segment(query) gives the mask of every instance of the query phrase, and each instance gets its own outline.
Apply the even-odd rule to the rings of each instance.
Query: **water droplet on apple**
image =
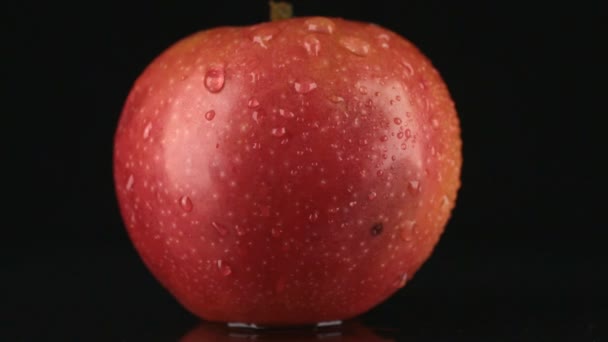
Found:
[[[191,200],[188,196],[182,196],[179,201],[180,206],[183,210],[187,212],[191,212],[193,208],[193,204]]]
[[[294,118],[295,116],[295,114],[293,112],[282,109],[279,109],[279,113],[282,117],[289,118]]]
[[[376,223],[378,224],[374,224],[370,230],[371,235],[375,237],[376,236],[380,235],[383,231],[383,224],[381,223]]]
[[[134,184],[134,176],[132,175],[131,174],[128,178],[126,185],[126,189],[127,191],[131,190]]]
[[[208,110],[204,115],[205,119],[209,121],[213,120],[216,114],[214,110]]]
[[[304,37],[304,41],[303,44],[309,56],[318,56],[320,51],[320,43],[318,39],[312,35],[308,35]]]
[[[400,236],[402,240],[407,242],[412,240],[414,228],[416,224],[416,221],[410,220],[404,222],[404,225],[400,232]]]
[[[406,61],[402,61],[402,63],[401,63],[405,70],[407,75],[411,77],[412,76],[414,75],[414,70],[410,63],[409,63]]]
[[[398,132],[397,134],[397,138],[400,139],[402,139],[404,137],[404,133],[402,132]]]
[[[409,139],[411,136],[411,131],[410,129],[406,129],[405,131],[405,135],[406,139]]]
[[[246,232],[244,228],[238,225],[235,225],[234,230],[235,228],[235,231],[238,236],[242,236],[245,235]]]
[[[409,274],[405,273],[404,274],[398,277],[397,278],[394,284],[396,288],[403,288],[406,284],[408,279],[408,275]]]
[[[257,111],[253,111],[252,116],[253,120],[257,123],[259,124],[264,118],[265,116],[265,112],[262,110],[255,110]]]
[[[305,21],[305,25],[308,31],[321,33],[332,34],[335,28],[335,23],[331,20],[327,18],[317,17],[313,17],[315,18],[310,18]]]
[[[448,209],[450,204],[450,201],[448,196],[444,195],[441,199],[441,209],[444,210]]]
[[[383,170],[378,170],[376,174],[377,174],[378,178],[379,177],[383,176],[384,173]]]
[[[247,104],[249,108],[255,108],[259,107],[260,104],[258,100],[252,97],[248,100],[248,104]]]
[[[342,46],[348,50],[352,53],[358,56],[368,56],[370,49],[370,44],[360,38],[348,36],[346,37],[342,37],[339,42],[341,46]]]
[[[271,233],[272,237],[277,238],[281,236],[282,234],[282,230],[279,228],[277,227],[275,227],[271,229]]]
[[[266,43],[268,43],[273,37],[273,35],[271,34],[257,34],[259,35],[255,35],[252,37],[252,41],[260,46],[265,49],[269,48],[268,47]]]
[[[329,99],[331,102],[336,103],[344,102],[344,98],[341,97],[336,95],[332,95]]]
[[[150,132],[152,128],[152,124],[150,123],[149,123],[145,126],[143,134],[143,138],[146,139],[149,137]]]
[[[371,191],[368,195],[368,199],[370,200],[374,200],[377,196],[377,194],[376,193],[372,191],[372,193]]]
[[[284,127],[280,127],[276,128],[273,128],[271,131],[272,135],[276,137],[281,137],[285,135],[286,133],[286,128]]]
[[[357,204],[357,202],[355,201],[351,201],[350,203],[349,201],[349,206],[352,207],[356,206]]]
[[[212,221],[211,224],[215,229],[221,236],[226,236],[228,232],[228,229],[223,225],[214,221]]]
[[[393,121],[396,125],[400,125],[402,124],[402,120],[400,118],[396,117],[393,120]]]
[[[388,136],[387,135],[383,135],[380,137],[380,141],[385,142],[388,140]]]
[[[299,93],[304,94],[308,93],[317,88],[317,84],[313,81],[309,79],[303,79],[305,80],[301,80],[294,82],[294,87],[295,91]]]
[[[221,91],[224,86],[225,80],[224,68],[221,66],[213,66],[208,69],[205,75],[205,79],[204,80],[205,86],[210,92],[215,93]]]
[[[308,217],[309,221],[313,223],[317,221],[319,216],[319,214],[317,210],[314,210]]]
[[[228,276],[232,273],[232,269],[231,268],[227,263],[220,259],[221,260],[217,260],[217,267],[220,274],[224,276]]]
[[[439,121],[436,119],[432,119],[432,124],[434,128],[438,128],[439,126]]]
[[[401,149],[402,150],[406,150],[407,148],[407,144],[404,142],[400,145]]]
[[[418,193],[420,189],[420,185],[419,181],[414,180],[408,182],[408,189],[412,194],[416,194]]]

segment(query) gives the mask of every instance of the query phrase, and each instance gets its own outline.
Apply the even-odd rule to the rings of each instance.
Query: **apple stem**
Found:
[[[270,17],[271,21],[275,21],[292,18],[293,14],[293,7],[291,3],[285,2],[276,2],[271,0],[269,1],[270,9]]]

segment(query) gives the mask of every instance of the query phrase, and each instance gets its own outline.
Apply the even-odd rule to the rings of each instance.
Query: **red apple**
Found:
[[[334,18],[308,17],[264,23],[248,27],[220,27],[196,33],[176,43],[156,58],[136,81],[126,101],[115,136],[114,177],[121,213],[135,247],[152,273],[184,307],[205,320],[254,323],[264,325],[294,325],[349,318],[365,312],[404,286],[431,254],[449,218],[460,185],[461,147],[459,120],[445,83],[427,58],[408,40],[377,25]]]

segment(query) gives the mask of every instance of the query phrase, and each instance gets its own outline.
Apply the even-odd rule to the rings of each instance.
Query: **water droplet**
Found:
[[[377,196],[377,194],[376,193],[372,191],[372,193],[371,191],[368,195],[368,199],[370,200],[374,200]]]
[[[357,202],[355,201],[351,201],[349,204],[350,207],[353,207],[357,205]]]
[[[367,94],[367,87],[363,86],[360,86],[359,88],[359,92],[362,94]]]
[[[406,150],[407,149],[407,145],[404,141],[400,146],[402,150]]]
[[[405,135],[406,139],[409,139],[411,136],[411,131],[410,129],[406,129],[405,131]]]
[[[450,200],[449,200],[448,196],[444,195],[441,199],[441,209],[444,210],[448,209],[450,204]]]
[[[402,120],[400,118],[396,117],[393,120],[393,121],[396,125],[400,125],[402,124]]]
[[[388,140],[388,136],[386,135],[384,135],[380,137],[380,141],[385,142]]]
[[[400,102],[401,100],[401,98],[398,94],[395,98],[396,101]]]
[[[304,46],[307,52],[310,56],[318,56],[320,51],[320,43],[318,39],[312,35],[308,35],[304,37]]]
[[[259,107],[260,104],[258,100],[257,99],[252,97],[248,100],[248,104],[247,104],[249,108],[255,108]]]
[[[331,102],[336,103],[344,102],[344,98],[341,97],[336,95],[332,95],[329,99]]]
[[[392,161],[396,161],[397,159],[398,158],[394,155],[392,155],[391,158]]]
[[[346,37],[342,37],[339,42],[341,45],[352,53],[358,56],[368,56],[370,49],[370,44],[363,40],[356,37],[348,36]]]
[[[319,214],[317,210],[313,211],[308,217],[308,219],[309,221],[314,223],[315,222],[318,220]]]
[[[281,137],[286,134],[286,128],[284,127],[280,127],[278,128],[273,128],[271,131],[272,135],[276,137]]]
[[[234,225],[236,226],[234,227],[235,231],[238,236],[242,236],[246,233],[244,228],[238,225]]]
[[[232,272],[232,270],[230,266],[225,262],[220,259],[221,260],[217,260],[217,265],[219,273],[224,276],[229,276]]]
[[[193,208],[193,204],[191,200],[188,196],[182,196],[179,201],[180,206],[183,210],[187,212],[191,212]]]
[[[406,284],[408,279],[408,275],[409,274],[405,273],[404,274],[398,277],[395,282],[395,286],[398,288],[403,288]]]
[[[282,109],[279,109],[279,113],[282,117],[289,118],[294,118],[295,116],[295,114],[293,112]]]
[[[414,74],[414,70],[411,64],[405,61],[401,61],[403,62],[401,63],[405,70],[407,75],[409,76],[413,76]]]
[[[407,242],[412,241],[414,228],[416,224],[416,221],[410,220],[404,222],[404,225],[400,232],[400,236],[402,240]]]
[[[267,43],[273,38],[273,34],[270,34],[270,32],[267,32],[255,35],[252,37],[252,41],[260,46],[265,49],[267,49],[268,48],[266,43]]]
[[[255,110],[257,111],[253,111],[252,116],[253,120],[257,123],[259,124],[265,117],[265,112],[262,110]]]
[[[376,174],[377,174],[378,177],[380,177],[384,175],[384,174],[383,170],[378,170]]]
[[[437,128],[439,125],[439,121],[436,119],[432,119],[432,124],[434,128]]]
[[[130,175],[128,178],[126,185],[126,189],[127,191],[131,190],[134,184],[134,179],[133,175]]]
[[[330,19],[319,17],[313,17],[315,18],[310,18],[305,21],[305,24],[308,31],[322,33],[331,34],[334,32],[335,26],[334,22]]]
[[[400,139],[402,139],[404,137],[404,133],[402,132],[398,132],[397,134],[397,138]]]
[[[408,189],[410,192],[410,193],[414,194],[418,193],[420,189],[420,185],[419,181],[414,180],[408,182]]]
[[[228,232],[228,229],[223,225],[214,221],[212,221],[211,224],[215,229],[221,236],[226,236]]]
[[[149,137],[150,132],[152,128],[152,124],[150,123],[149,123],[145,126],[143,134],[143,138],[146,139]]]
[[[276,238],[280,237],[282,234],[282,230],[280,228],[276,227],[275,227],[271,229],[271,235]]]
[[[213,120],[216,114],[214,110],[208,110],[204,115],[205,119],[209,121]]]
[[[294,88],[296,92],[303,94],[308,93],[317,88],[317,84],[313,81],[309,79],[306,79],[294,82]]]
[[[205,75],[205,79],[204,80],[205,86],[210,92],[215,93],[221,91],[224,86],[225,81],[225,77],[224,70],[223,66],[213,66],[208,69]]]
[[[255,143],[252,143],[252,149],[259,150],[261,147],[261,143],[257,142],[253,142]]]
[[[375,237],[376,236],[380,235],[383,231],[383,225],[382,223],[378,223],[373,225],[370,231],[371,235]]]

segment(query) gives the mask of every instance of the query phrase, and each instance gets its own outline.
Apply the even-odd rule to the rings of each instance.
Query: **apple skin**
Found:
[[[116,130],[114,150],[114,180],[121,213],[134,246],[153,275],[185,308],[207,321],[242,322],[271,326],[296,325],[352,318],[372,308],[406,284],[431,254],[449,219],[459,190],[462,158],[459,120],[447,88],[434,66],[411,42],[378,25],[335,18],[303,17],[245,27],[221,27],[198,32],[177,42],[155,59],[137,79],[127,99]]]

